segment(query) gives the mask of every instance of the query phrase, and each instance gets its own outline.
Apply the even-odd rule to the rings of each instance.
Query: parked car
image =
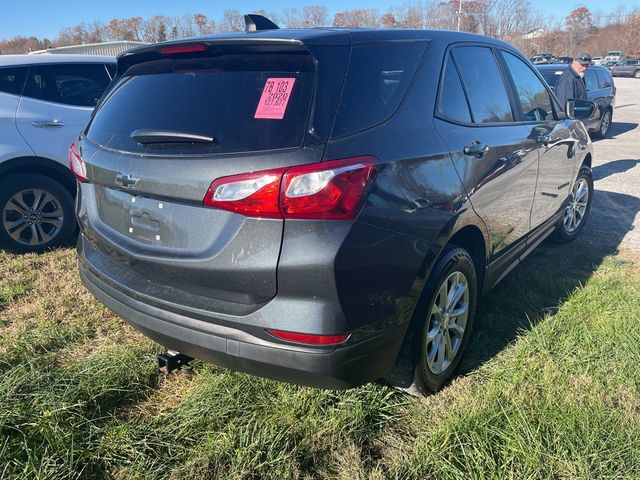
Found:
[[[588,99],[596,103],[598,112],[596,117],[585,120],[585,125],[590,133],[597,138],[605,138],[611,126],[613,113],[615,105],[616,89],[611,73],[604,67],[591,65],[586,69],[584,78],[587,90]],[[560,75],[568,69],[569,65],[542,65],[537,67],[540,72],[548,84],[554,89],[556,82]]]
[[[152,45],[119,56],[117,76],[69,153],[80,186],[76,206],[81,232],[78,244],[80,275],[85,286],[106,305],[150,337],[173,350],[237,370],[305,385],[345,388],[382,378],[420,394],[439,389],[452,375],[469,340],[478,298],[506,276],[533,248],[554,232],[559,240],[572,241],[584,227],[592,200],[592,145],[583,123],[566,116],[543,78],[520,52],[500,40],[461,32],[413,30],[310,29],[281,31],[271,23],[268,30],[208,36]],[[596,105],[587,101],[569,101],[564,107],[571,117],[592,115]]]
[[[596,57],[592,57],[592,64],[595,65],[601,65],[603,62],[603,58],[598,56],[594,56]]]
[[[624,76],[631,77],[640,78],[640,60],[635,59],[631,59],[617,64],[611,67],[610,71],[613,76]]]
[[[621,62],[613,61],[608,61],[601,63],[601,67],[602,66],[610,70],[612,67]]]
[[[548,57],[540,55],[535,56],[531,58],[532,63],[537,64],[546,64],[553,63],[554,58],[552,57]]]
[[[554,60],[550,63],[557,64],[571,64],[573,60],[573,57],[565,56],[555,57]]]
[[[87,124],[92,110],[111,79],[110,69],[115,72],[116,58],[73,55],[1,55],[0,60],[0,206],[2,218],[0,225],[0,248],[15,252],[40,252],[52,247],[68,243],[76,230],[73,202],[76,192],[76,182],[68,167],[68,148],[72,141]]]
[[[604,61],[607,62],[618,62],[623,60],[624,59],[624,55],[622,51],[609,51],[605,56]]]

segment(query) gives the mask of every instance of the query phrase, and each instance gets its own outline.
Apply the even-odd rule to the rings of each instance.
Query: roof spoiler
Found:
[[[267,18],[261,15],[255,14],[244,14],[245,26],[245,32],[254,32],[268,30],[274,30],[279,28],[276,24]]]

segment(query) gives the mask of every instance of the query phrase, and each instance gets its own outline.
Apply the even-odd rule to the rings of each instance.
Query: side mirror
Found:
[[[591,118],[597,110],[596,104],[594,102],[587,100],[571,99],[566,102],[565,109],[566,116],[572,119],[578,119],[583,120]]]

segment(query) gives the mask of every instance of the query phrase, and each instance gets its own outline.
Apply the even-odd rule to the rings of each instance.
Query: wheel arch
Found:
[[[5,177],[14,174],[37,174],[49,177],[62,185],[74,199],[76,195],[76,180],[70,170],[59,162],[47,158],[34,156],[25,156],[23,157],[18,157],[5,161],[0,164],[0,176]]]

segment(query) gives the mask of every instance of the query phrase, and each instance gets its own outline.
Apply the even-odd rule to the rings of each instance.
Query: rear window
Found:
[[[558,79],[564,72],[564,70],[545,70],[547,71],[542,71],[540,72],[543,77],[549,86],[554,87],[555,87],[556,84]]]
[[[313,89],[314,65],[312,57],[307,53],[235,53],[203,58],[165,59],[133,65],[117,80],[103,100],[86,132],[88,139],[100,145],[125,152],[156,154],[207,154],[260,151],[301,146],[304,139]],[[214,143],[139,143],[131,138],[132,132],[142,130],[177,132],[213,138]]]
[[[418,68],[426,47],[426,42],[398,42],[396,43],[358,45],[353,47],[347,74],[332,136],[334,138],[343,137],[370,128],[387,120],[398,108]]]

